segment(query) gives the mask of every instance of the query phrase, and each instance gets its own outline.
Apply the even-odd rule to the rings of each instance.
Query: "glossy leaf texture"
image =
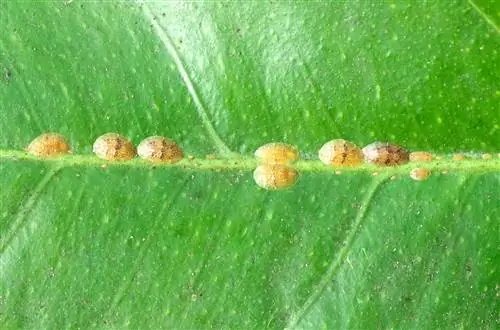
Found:
[[[71,162],[78,154],[92,158],[92,143],[102,134],[114,131],[129,137],[136,145],[147,136],[162,135],[177,141],[187,154],[207,163],[213,157],[239,162],[265,143],[279,141],[297,146],[305,158],[317,159],[316,153],[325,141],[342,137],[362,146],[377,140],[395,142],[410,149],[445,154],[457,152],[490,152],[498,165],[500,97],[500,39],[497,4],[484,2],[389,3],[343,2],[32,2],[14,1],[1,4],[0,78],[0,328],[8,328],[336,328],[448,328],[489,329],[499,327],[500,293],[500,171],[468,169],[433,173],[427,181],[415,182],[408,175],[354,171],[337,175],[332,171],[302,171],[296,184],[287,190],[265,191],[254,184],[251,171],[223,167],[213,170],[180,166],[152,166],[138,160],[117,164]],[[69,138],[74,154],[57,160],[8,157],[10,151],[24,149],[34,137],[46,132],[58,132]]]

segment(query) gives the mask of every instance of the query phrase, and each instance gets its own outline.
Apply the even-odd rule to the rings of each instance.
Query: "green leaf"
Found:
[[[499,106],[500,102],[499,7],[495,2],[378,3],[352,2],[119,2],[35,2],[13,1],[1,5],[0,84],[0,328],[354,328],[444,328],[487,329],[499,327],[500,213]],[[442,157],[428,164],[412,164],[394,168],[377,168],[369,164],[339,171],[314,159],[323,142],[342,137],[362,146],[377,140],[392,141],[414,150],[427,150]],[[99,135],[115,131],[129,137],[136,145],[149,135],[164,135],[178,142],[192,159],[172,165],[154,165],[139,159],[116,164],[97,159],[92,153],[92,144]],[[278,140],[298,146],[304,159],[293,166],[301,173],[298,182],[288,190],[265,191],[254,184],[251,170],[257,165],[251,154],[259,145]],[[74,154],[54,159],[40,159],[22,152],[34,137],[53,130],[69,138]],[[432,176],[422,183],[411,180],[407,173],[416,165],[431,168]],[[450,153],[466,152],[466,161],[453,161]],[[481,152],[493,154],[491,159],[481,159]]]

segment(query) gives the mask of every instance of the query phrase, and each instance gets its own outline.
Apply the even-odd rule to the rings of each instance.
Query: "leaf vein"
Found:
[[[359,229],[361,226],[373,199],[381,184],[386,181],[389,176],[385,175],[386,176],[381,176],[374,180],[365,192],[361,205],[357,213],[352,226],[346,237],[344,246],[339,251],[336,258],[332,261],[329,267],[320,279],[318,284],[304,304],[290,319],[286,329],[292,329],[296,327],[305,316],[326,289],[328,285],[337,272],[340,267],[346,259],[349,252],[354,242]]]
[[[12,241],[19,231],[23,226],[24,222],[23,221],[33,208],[35,206],[41,195],[41,194],[55,175],[55,174],[59,172],[62,167],[56,167],[50,169],[40,180],[33,190],[29,197],[24,200],[21,204],[17,210],[12,216],[14,217],[14,221],[10,227],[6,232],[5,236],[0,240],[0,254],[3,254]]]
[[[500,33],[500,29],[491,18],[474,3],[474,1],[470,0],[468,0],[469,5],[471,5],[474,10],[479,13],[480,16],[491,26],[492,26],[497,33]]]
[[[209,117],[205,106],[197,91],[193,81],[190,76],[177,50],[174,46],[171,39],[165,30],[159,25],[149,7],[147,2],[143,2],[143,6],[145,15],[150,22],[158,36],[175,63],[180,74],[194,103],[203,125],[221,155],[230,155],[233,153],[223,141],[215,129]]]

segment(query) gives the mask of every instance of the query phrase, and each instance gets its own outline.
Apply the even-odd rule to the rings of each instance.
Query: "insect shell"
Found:
[[[418,181],[422,181],[425,180],[430,176],[431,172],[429,169],[423,168],[413,168],[410,173],[410,177],[414,180]]]
[[[396,166],[406,164],[409,160],[409,155],[408,151],[404,148],[400,146],[394,144],[379,142],[375,142],[368,145],[362,149],[363,154],[364,156],[365,162],[373,164],[379,166]]]
[[[255,151],[254,155],[258,158],[261,163],[270,164],[284,164],[292,162],[298,159],[299,155],[298,150],[293,146],[287,144],[281,143],[269,143],[260,147]]]
[[[481,156],[481,157],[483,160],[487,160],[492,159],[492,155],[489,153],[483,153]]]
[[[116,133],[107,133],[97,138],[93,146],[93,152],[101,159],[117,161],[129,160],[135,157],[136,153],[135,147],[133,145],[127,138],[120,135]]]
[[[294,169],[286,165],[280,164],[265,164],[257,167],[253,174],[254,179],[257,185],[265,189],[269,190],[273,190],[284,189],[289,187],[293,185],[296,181],[298,177],[298,172]]]
[[[61,135],[57,133],[46,133],[39,136],[32,141],[26,149],[30,154],[40,157],[51,157],[70,153],[70,147],[66,139]]]
[[[138,155],[142,158],[153,162],[174,163],[180,161],[183,157],[183,150],[173,141],[167,138],[160,136],[153,136],[145,139],[140,143],[137,149]]]
[[[318,153],[319,158],[321,162],[327,165],[340,166],[353,166],[357,165],[361,163],[363,159],[363,155],[360,148],[353,143],[342,139],[336,139],[328,142],[323,145],[320,149]]]
[[[409,155],[409,157],[410,161],[415,162],[428,162],[432,161],[432,154],[428,152],[421,151],[417,151],[415,152],[411,152]]]

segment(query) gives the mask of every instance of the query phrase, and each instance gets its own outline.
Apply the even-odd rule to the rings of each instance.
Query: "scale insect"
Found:
[[[183,150],[173,141],[167,138],[160,136],[152,136],[147,138],[140,142],[137,149],[137,154],[142,158],[153,162],[157,162],[173,164],[183,159],[184,155]]]
[[[27,152],[33,155],[40,157],[51,157],[63,155],[71,153],[70,147],[65,137],[57,133],[50,132],[52,133],[45,133],[35,138],[29,145],[26,149]]]
[[[355,166],[360,164],[363,160],[363,155],[360,148],[352,142],[341,139],[336,139],[327,142],[322,146],[318,152],[319,159],[326,165],[341,166]]]
[[[431,162],[433,158],[431,153],[423,151],[414,151],[416,152],[411,152],[409,155],[409,160],[413,162]]]
[[[290,163],[296,161],[299,157],[299,153],[297,149],[293,146],[288,144],[274,142],[263,145],[256,150],[254,154],[257,159],[262,163],[269,164],[283,164]]]
[[[136,153],[136,150],[132,143],[125,137],[117,133],[107,133],[97,138],[93,145],[93,151],[96,155],[98,157],[105,160],[120,161],[129,160],[135,157]]]
[[[429,169],[425,168],[413,168],[410,173],[410,177],[414,180],[418,181],[422,181],[425,180],[430,176],[431,172]]]
[[[362,149],[363,154],[364,156],[365,162],[379,166],[395,166],[402,165],[408,163],[409,159],[409,155],[408,151],[404,148],[398,145],[389,143],[381,142],[375,142],[368,145]]]
[[[269,190],[273,190],[284,189],[289,187],[293,185],[296,181],[298,177],[298,172],[294,169],[286,165],[280,164],[265,164],[257,167],[253,173],[253,177],[257,185],[265,189]]]

